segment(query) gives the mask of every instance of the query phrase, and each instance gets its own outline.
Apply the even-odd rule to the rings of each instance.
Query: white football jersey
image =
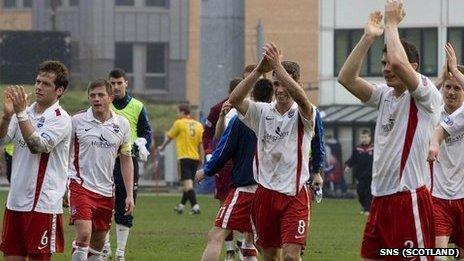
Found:
[[[249,101],[249,107],[245,116],[238,114],[240,119],[251,129],[254,131],[257,137],[257,150],[255,156],[254,173],[256,181],[264,187],[284,194],[292,196],[297,194],[309,179],[309,173],[308,164],[309,160],[311,139],[313,135],[314,121],[315,112],[312,119],[308,120],[301,116],[296,103],[287,112],[282,115],[277,111],[274,104]]]
[[[75,180],[85,188],[91,191],[107,197],[113,196],[113,172],[116,158],[119,152],[130,156],[131,143],[130,140],[130,129],[128,121],[123,117],[111,111],[111,118],[102,123],[93,116],[92,108],[88,110],[72,116],[73,130],[69,169],[68,174],[70,178]]]
[[[427,159],[429,143],[435,127],[438,123],[440,115],[440,109],[442,102],[441,94],[427,77],[417,74],[419,85],[413,93],[406,91],[396,98],[394,89],[385,84],[375,85],[371,98],[366,105],[378,108],[378,116],[376,124],[374,146],[374,155],[372,181],[372,195],[377,196],[383,196],[406,190],[413,190],[425,185],[430,187],[430,167]]]
[[[439,198],[451,200],[464,198],[464,117],[464,106],[462,106],[450,115],[449,116],[443,108],[442,113],[442,120],[440,124],[448,133],[449,135],[441,145],[438,159],[434,164],[434,170],[432,184],[432,195]]]
[[[58,101],[40,114],[36,114],[34,110],[35,103],[27,108],[27,113],[31,122],[41,139],[47,142],[49,153],[32,154],[23,137],[16,117],[12,118],[6,135],[3,141],[12,141],[15,148],[12,161],[12,168],[10,188],[6,207],[11,210],[24,212],[33,211],[42,213],[57,214],[62,213],[62,199],[66,190],[66,186],[67,178],[66,173],[68,166],[70,141],[71,139],[71,117],[61,107]]]

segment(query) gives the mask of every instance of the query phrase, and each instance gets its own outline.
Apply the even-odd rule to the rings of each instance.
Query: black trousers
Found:
[[[125,207],[126,191],[121,171],[120,164],[120,159],[121,158],[117,157],[114,169],[115,196],[115,210],[114,215],[116,224],[123,225],[129,227],[129,228],[133,226],[133,216],[129,215],[125,216]],[[134,196],[134,202],[136,201],[139,176],[138,162],[136,157],[132,157],[134,168],[134,190],[133,194]]]
[[[360,179],[358,180],[357,189],[358,199],[364,211],[370,211],[370,208],[372,200],[371,187],[372,179]]]

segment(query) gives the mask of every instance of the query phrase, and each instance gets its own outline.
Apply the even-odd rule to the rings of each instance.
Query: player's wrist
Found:
[[[6,121],[10,121],[12,117],[13,116],[9,116],[4,114],[2,117],[2,119]]]
[[[17,113],[16,114],[16,118],[17,116],[18,122],[20,122],[27,121],[29,118],[27,113],[26,110],[23,110],[21,111]]]

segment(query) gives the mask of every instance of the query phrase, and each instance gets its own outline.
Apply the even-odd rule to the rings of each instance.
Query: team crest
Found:
[[[120,131],[120,127],[118,125],[114,124],[113,124],[112,128],[113,126],[113,130],[116,134],[117,133]]]
[[[37,125],[37,128],[39,128],[43,127],[45,121],[45,117],[41,116],[43,117],[39,118]]]
[[[292,118],[294,116],[295,112],[295,110],[291,110],[288,114],[288,118]]]

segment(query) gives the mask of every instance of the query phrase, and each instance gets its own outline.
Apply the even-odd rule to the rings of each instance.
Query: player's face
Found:
[[[274,81],[274,95],[277,103],[283,105],[285,105],[289,103],[292,103],[293,101],[288,92],[284,87],[282,87],[278,81]]]
[[[58,98],[62,95],[64,91],[64,87],[57,88],[54,82],[56,78],[55,73],[51,72],[40,72],[37,76],[35,84],[35,88],[36,102],[42,105],[49,105],[55,103]]]
[[[370,144],[371,140],[371,136],[367,134],[361,134],[360,137],[360,141],[362,145],[366,145]]]
[[[397,87],[401,85],[401,83],[400,79],[396,77],[396,76],[393,72],[390,64],[387,58],[387,57],[386,53],[383,53],[381,61],[382,65],[384,78],[386,82],[387,85],[391,87]]]
[[[448,107],[455,109],[459,108],[462,104],[464,99],[464,91],[463,89],[458,82],[454,77],[451,78],[447,80],[446,80],[444,85],[442,88],[442,94],[444,101],[445,105]]]
[[[91,105],[94,112],[101,113],[105,113],[109,111],[113,96],[109,95],[107,91],[106,90],[105,86],[99,86],[89,91],[88,95],[88,99]]]
[[[110,77],[110,83],[113,89],[113,94],[115,99],[121,99],[125,96],[128,83],[123,77],[116,78]]]

